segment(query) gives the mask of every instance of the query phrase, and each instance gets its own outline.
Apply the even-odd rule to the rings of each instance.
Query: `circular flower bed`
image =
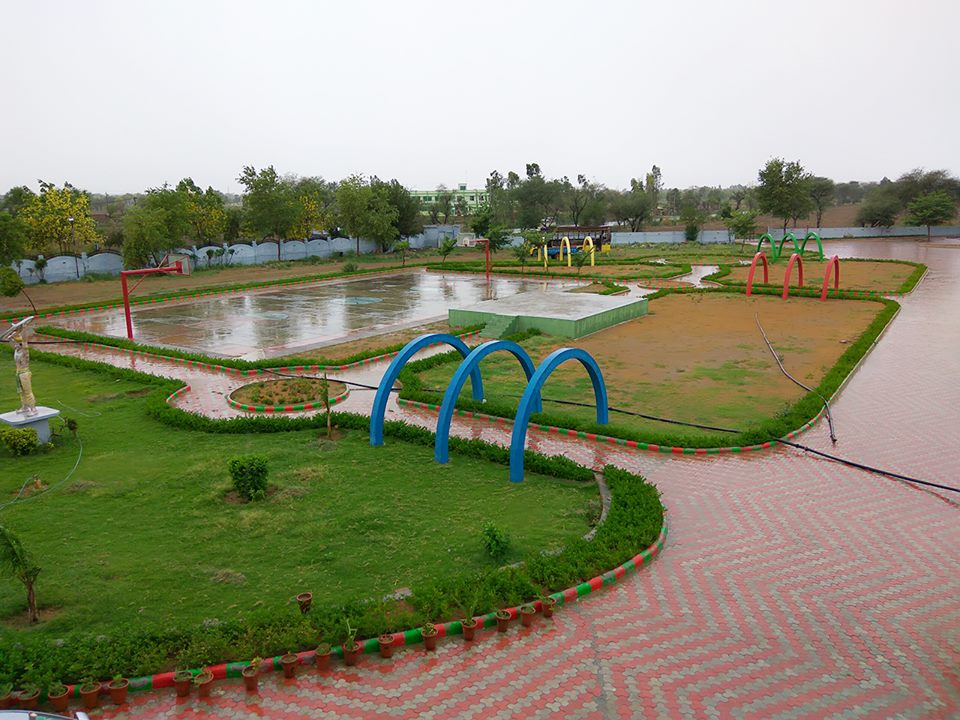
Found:
[[[241,411],[270,413],[281,412],[299,412],[311,410],[323,409],[323,380],[311,378],[287,378],[283,379],[256,382],[245,385],[232,392],[228,398],[228,405]],[[328,393],[330,406],[337,404],[348,398],[349,391],[343,383],[328,380]]]

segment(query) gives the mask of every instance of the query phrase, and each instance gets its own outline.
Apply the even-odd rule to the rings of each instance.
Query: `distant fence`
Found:
[[[788,232],[792,232],[797,236],[802,238],[808,231],[814,231],[823,239],[904,237],[927,236],[927,226],[896,226],[891,228],[875,227],[843,227],[821,228],[812,227],[796,228],[787,227]],[[960,237],[960,226],[932,226],[929,233],[933,237]],[[768,231],[773,237],[778,238],[782,236],[782,226],[768,227]]]
[[[179,252],[191,255],[197,268],[263,264],[279,260],[286,261],[304,260],[311,257],[328,258],[357,252],[358,244],[354,238],[333,238],[329,239],[292,240],[282,242],[279,249],[275,241],[227,243],[178,249]],[[34,284],[43,280],[50,283],[74,280],[91,275],[119,275],[124,268],[120,254],[114,251],[105,251],[94,254],[64,255],[47,258],[45,268],[37,271],[36,260],[26,259],[10,264],[26,284]],[[412,249],[436,248],[442,239],[450,237],[459,238],[461,228],[456,225],[426,226],[421,234],[408,238]],[[378,247],[375,241],[360,239],[358,252],[365,254],[376,252]]]

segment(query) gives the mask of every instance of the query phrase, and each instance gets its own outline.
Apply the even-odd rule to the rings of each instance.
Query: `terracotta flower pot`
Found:
[[[98,682],[92,682],[86,683],[80,687],[79,692],[84,706],[86,710],[91,710],[96,708],[99,703],[99,695],[102,685]]]
[[[461,623],[464,641],[474,641],[476,630],[479,625],[479,623],[474,617],[464,619]]]
[[[34,710],[38,707],[40,692],[39,688],[32,688],[34,689],[23,690],[18,693],[15,703],[18,708],[25,710]]]
[[[343,645],[343,657],[344,661],[347,666],[353,666],[357,663],[359,656],[361,647],[359,643],[354,640],[347,640]]]
[[[547,596],[542,601],[542,606],[543,616],[546,618],[550,618],[553,616],[557,603],[556,599],[551,596]]]
[[[188,671],[179,671],[174,674],[173,682],[177,698],[178,697],[185,697],[189,696],[193,678],[192,674]]]
[[[301,613],[305,614],[310,610],[313,597],[311,592],[304,592],[296,595],[296,600],[299,606]]]
[[[431,652],[436,650],[438,635],[438,630],[434,625],[428,624],[422,628],[421,633],[425,646],[426,650]]]
[[[259,666],[246,666],[241,672],[246,692],[250,693],[254,693],[258,691],[259,673]]]
[[[294,653],[287,653],[280,658],[281,667],[285,678],[293,678],[296,672],[296,668],[299,663],[299,657]]]
[[[198,674],[194,680],[198,690],[198,696],[204,698],[209,698],[214,680],[213,672],[208,671],[204,671]]]
[[[498,632],[503,633],[507,632],[508,626],[511,619],[511,615],[509,611],[505,610],[498,610],[496,614],[497,625]]]
[[[522,626],[526,627],[530,627],[533,623],[536,612],[535,606],[527,604],[520,607],[520,617]]]
[[[394,643],[394,636],[391,634],[382,634],[378,639],[380,656],[384,658],[388,658],[392,657],[395,648]]]
[[[331,654],[331,648],[329,644],[325,643],[321,643],[316,649],[315,658],[315,664],[318,671],[325,671],[329,669]]]
[[[69,705],[70,695],[69,688],[65,688],[62,693],[56,694],[48,694],[48,700],[55,711],[59,713],[66,713]]]
[[[127,700],[127,696],[129,685],[128,679],[122,679],[120,680],[112,681],[107,685],[112,701],[115,705],[123,705]]]

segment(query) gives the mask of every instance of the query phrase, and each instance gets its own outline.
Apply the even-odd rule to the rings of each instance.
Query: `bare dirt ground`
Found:
[[[914,266],[897,263],[861,261],[853,262],[846,262],[840,260],[840,288],[884,292],[896,292],[904,281],[914,270]],[[821,288],[827,266],[826,262],[804,260],[804,287]],[[781,257],[777,264],[770,266],[769,276],[770,284],[782,286],[787,264]],[[731,274],[724,279],[746,282],[749,272],[749,267],[733,267]],[[792,270],[791,286],[795,288],[798,278],[797,267]],[[762,266],[755,273],[755,282],[763,279]],[[829,287],[833,287],[832,273]]]
[[[536,363],[559,347],[571,345],[585,349],[597,359],[604,373],[611,407],[740,430],[770,417],[796,401],[805,393],[781,374],[756,325],[756,314],[791,374],[814,387],[883,307],[875,302],[836,300],[824,303],[813,299],[721,294],[670,295],[650,302],[648,315],[577,340],[540,336],[523,342]],[[544,387],[543,398],[593,403],[590,381],[579,363],[567,363],[558,368]],[[483,361],[485,386],[490,396],[500,395],[515,404],[525,384],[512,358],[493,356]],[[664,431],[665,425],[623,414],[611,413],[611,422],[623,426]],[[442,366],[423,373],[425,387],[444,387],[455,366]],[[595,419],[590,409],[547,403],[547,411],[573,415],[586,421]],[[683,429],[694,436],[699,431]]]

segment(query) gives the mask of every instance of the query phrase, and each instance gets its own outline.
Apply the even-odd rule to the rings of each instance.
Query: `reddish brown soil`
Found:
[[[861,261],[853,262],[846,262],[840,260],[840,289],[868,290],[878,292],[896,292],[904,281],[914,270],[914,266],[897,263]],[[821,288],[827,266],[827,262],[804,261],[804,285],[808,287]],[[782,257],[776,264],[770,266],[769,276],[770,284],[782,287],[787,264]],[[741,266],[732,269],[731,273],[726,279],[746,282],[750,268]],[[798,271],[796,267],[792,271],[791,286],[795,287],[798,281]],[[762,281],[763,277],[762,267],[758,267],[755,276],[755,282]],[[833,277],[831,273],[830,287],[833,288]]]

